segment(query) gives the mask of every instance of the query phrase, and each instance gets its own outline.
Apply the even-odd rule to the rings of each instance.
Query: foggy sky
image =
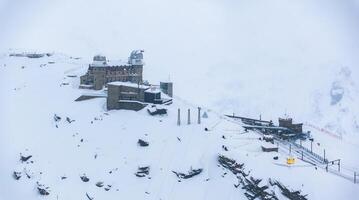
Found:
[[[10,48],[25,50],[50,51],[62,52],[74,56],[82,56],[89,61],[94,54],[103,53],[110,59],[126,58],[132,49],[145,49],[145,79],[156,81],[170,78],[175,84],[175,93],[195,103],[218,107],[225,110],[230,108],[234,111],[262,110],[266,107],[272,106],[282,113],[286,110],[310,112],[311,98],[311,91],[328,86],[335,73],[343,66],[349,66],[357,77],[359,45],[358,33],[359,21],[359,3],[355,0],[316,0],[273,0],[269,1],[259,0],[149,0],[114,0],[100,1],[78,0],[56,0],[52,1],[38,0],[0,0],[0,51],[5,52]],[[297,101],[284,101],[285,97],[292,95],[290,88],[301,88]],[[244,103],[247,109],[241,108]]]

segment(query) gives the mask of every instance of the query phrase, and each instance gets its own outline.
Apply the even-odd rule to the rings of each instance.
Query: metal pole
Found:
[[[190,109],[188,109],[188,125],[191,124],[190,115]]]
[[[328,173],[328,162],[326,165],[326,170]]]
[[[198,124],[201,124],[201,119],[200,112],[201,114],[201,109],[202,108],[198,107]]]
[[[311,154],[313,152],[312,149],[312,145],[313,141],[311,141]]]
[[[338,170],[340,173],[340,169],[341,161],[339,158],[338,166]]]
[[[356,172],[354,172],[354,183],[356,183]]]
[[[291,155],[291,144],[289,144],[289,152]]]
[[[181,123],[180,120],[180,109],[178,109],[178,116],[177,120],[177,124],[179,127]]]
[[[324,148],[324,159],[323,161],[325,164],[326,160],[325,162],[326,158],[326,153]]]
[[[302,140],[300,140],[300,147],[302,147]]]
[[[304,160],[303,155],[303,151],[301,151],[301,156],[303,161]]]

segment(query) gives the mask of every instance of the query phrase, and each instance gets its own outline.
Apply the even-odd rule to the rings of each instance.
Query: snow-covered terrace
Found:
[[[142,85],[140,84],[141,85],[134,83],[128,82],[124,82],[116,81],[115,82],[111,82],[107,84],[109,85],[118,86],[122,86],[133,87],[143,89],[149,89],[149,86]]]

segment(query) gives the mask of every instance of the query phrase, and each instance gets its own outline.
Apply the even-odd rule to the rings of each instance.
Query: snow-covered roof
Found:
[[[161,90],[157,88],[152,87],[149,89],[145,91],[148,93],[160,93],[161,91]]]
[[[153,107],[148,108],[148,111],[152,113],[158,110],[157,109],[154,105]]]
[[[114,61],[109,61],[108,64],[110,66],[127,66],[131,64],[127,64],[129,63],[122,60],[112,60]]]
[[[84,84],[80,84],[80,87],[86,88],[90,88],[94,86],[92,85]]]
[[[120,66],[130,66],[130,64],[126,62],[125,62],[122,60],[112,60],[114,61],[110,60],[112,61],[92,61],[94,62],[89,65],[92,67],[103,67]]]
[[[134,100],[120,100],[117,102],[128,103],[139,103],[145,105],[147,104],[145,103],[140,101]]]
[[[107,84],[109,85],[118,86],[122,86],[133,87],[137,88],[139,87],[141,89],[148,89],[149,87],[150,86],[140,85],[139,85],[135,83],[128,82],[114,81],[116,82],[111,82]]]
[[[267,149],[278,148],[278,146],[268,143],[265,143],[261,145],[262,147]]]

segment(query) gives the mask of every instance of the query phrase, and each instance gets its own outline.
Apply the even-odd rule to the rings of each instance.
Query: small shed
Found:
[[[261,147],[263,152],[278,152],[278,147],[273,145],[269,145],[265,144],[267,145],[262,145]]]
[[[169,97],[173,97],[173,83],[171,82],[160,82],[160,89],[161,89],[163,93],[167,94]]]
[[[146,90],[144,94],[144,100],[146,103],[161,104],[162,102],[161,96],[161,92],[159,90],[155,89],[148,89],[150,90]]]

